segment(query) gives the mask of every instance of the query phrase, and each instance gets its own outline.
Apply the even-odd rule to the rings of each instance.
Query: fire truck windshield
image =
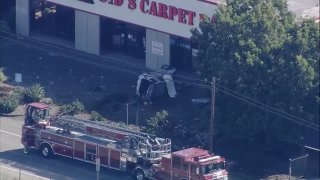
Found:
[[[215,163],[202,166],[201,167],[201,174],[208,174],[214,172],[214,171],[224,169],[224,162],[219,162],[221,163]]]
[[[38,109],[32,112],[32,119],[36,120],[34,121],[39,121],[40,119],[44,119],[42,120],[46,119],[46,118],[49,114],[48,109],[44,109],[40,110]]]

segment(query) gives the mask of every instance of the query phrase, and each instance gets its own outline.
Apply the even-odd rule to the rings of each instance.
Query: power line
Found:
[[[84,60],[84,59],[71,56],[60,53],[56,53],[63,57],[70,58],[68,59],[73,59],[77,61],[89,64],[95,65],[106,68],[114,70],[122,71],[124,72],[138,75],[141,74],[141,71],[137,72],[139,71],[126,70],[122,68],[112,67],[105,65],[97,63],[90,61]],[[1,38],[16,42],[28,46],[47,52],[51,52],[51,51],[45,48],[39,47],[36,45],[29,44],[25,42],[17,40],[14,38],[7,37],[3,36],[0,35]],[[199,86],[206,87],[210,88],[210,86],[202,84],[189,82],[188,81],[176,80],[177,79],[171,81],[177,82]],[[180,78],[191,79],[195,80],[199,80],[199,79],[191,78],[184,76],[179,75]],[[51,45],[46,43],[40,42],[43,44],[45,44],[51,46]],[[59,47],[53,46],[52,47],[59,49]],[[35,41],[33,42],[37,42],[39,41]],[[202,81],[204,82],[206,82],[207,81]],[[203,80],[200,80],[201,81]]]
[[[280,110],[278,109],[263,103],[256,100],[248,97],[237,92],[229,89],[221,85],[217,84],[216,84],[217,86],[233,93],[239,96],[243,96],[242,97],[249,100],[266,107],[271,109],[280,113],[282,113],[293,118],[295,118],[305,122],[308,123],[312,124],[313,126],[320,127],[320,126],[316,124],[301,118],[288,113]]]
[[[203,84],[189,82],[180,80],[175,80],[177,79],[173,80],[173,82],[177,82],[187,84],[196,85],[194,86],[199,86],[207,88],[210,88],[211,90],[211,86]]]
[[[84,55],[93,58],[99,59],[99,61],[102,57],[106,62],[112,63],[115,63],[115,61],[111,60],[113,59],[108,57],[98,56],[94,55],[85,53],[68,48],[62,48],[56,45],[38,40],[33,39],[26,36],[25,37],[24,35],[22,40],[26,40],[35,43],[45,45],[49,47],[52,47],[59,50],[63,51],[67,51],[80,55]],[[44,51],[50,52],[52,51],[47,50],[47,49],[28,44],[28,43],[16,39],[17,36],[18,35],[13,33],[1,30],[0,31],[0,32],[5,33],[3,34],[14,36],[12,37],[6,37],[2,35],[1,37],[5,39],[10,40],[21,43]],[[141,70],[142,71],[147,69],[140,68],[139,66],[134,66],[133,64],[129,64],[122,61],[119,61],[117,58],[116,64],[120,65],[124,65],[131,68],[135,68],[139,69],[139,73],[138,71],[135,72],[131,71],[131,73],[140,74]],[[189,77],[181,75],[175,75],[175,77],[179,78],[193,81],[198,82],[200,82],[208,84],[210,82],[209,81],[201,79]],[[75,60],[75,57],[71,57],[63,54],[61,53],[57,53],[57,54],[70,58],[74,58]],[[97,64],[99,63],[95,63],[93,64]]]
[[[122,68],[118,68],[114,67],[106,66],[100,63],[90,62],[81,58],[73,57],[74,56],[65,55],[65,53],[58,52],[59,55],[67,58],[76,60],[82,62],[95,65],[102,66],[109,69],[117,70],[133,74],[139,74],[144,70],[140,69],[139,71],[126,70]],[[51,51],[45,48],[40,47],[36,45],[29,44],[26,42],[19,40],[15,39],[16,35],[12,33],[3,31],[0,30],[2,32],[8,35],[15,36],[13,37],[8,37],[1,35],[3,36],[0,35],[1,38],[13,41],[22,44],[41,50],[47,52],[51,52]],[[41,41],[36,40],[23,36],[24,38],[22,39],[25,39],[29,41],[34,43],[46,45],[50,47],[52,47],[59,50],[66,51],[66,49]],[[190,80],[195,81],[206,83],[209,83],[206,81],[201,79],[193,78],[181,75],[175,75],[175,77],[182,79]],[[120,65],[124,65],[128,67],[132,68],[131,65],[124,63],[117,62],[119,66]],[[192,83],[188,81],[183,82],[186,83],[203,86],[202,84]],[[88,56],[94,58],[99,58],[95,56],[89,54],[85,54],[83,55]],[[80,55],[84,54],[79,52],[70,50],[70,51],[75,52]],[[115,63],[111,61],[104,58],[105,61]],[[133,67],[136,68],[138,67]]]
[[[202,82],[208,84],[209,82],[205,80],[194,78],[184,76],[180,75],[175,75],[175,77],[180,78],[182,78],[195,81]]]
[[[60,53],[56,53],[63,57],[70,58],[68,59],[73,59],[77,61],[89,64],[95,65],[106,68],[114,70],[122,71],[128,73],[135,74],[137,75],[141,73],[133,71],[129,70],[126,70],[122,68],[111,67],[109,66],[98,63],[88,61],[81,58],[79,58],[67,55]],[[27,46],[31,47],[47,52],[51,52],[50,50],[36,46],[37,45],[26,44],[28,43],[20,41],[10,38],[4,37],[2,36],[1,38],[17,42],[21,44],[27,45]]]
[[[264,107],[253,103],[245,99],[239,97],[223,90],[218,88],[216,88],[217,90],[229,95],[240,100],[252,105],[269,112],[284,118],[288,120],[292,121],[296,123],[304,126],[315,130],[318,131],[319,131],[319,128],[315,127],[308,122],[309,123],[305,124],[296,120],[292,119],[287,116],[285,116],[279,113],[273,111]]]
[[[39,45],[43,45],[54,48],[57,50],[64,51],[64,52],[68,51],[68,53],[76,54],[78,55],[82,55],[97,59],[98,60],[105,59],[103,60],[109,63],[114,63],[119,64],[133,68],[137,68],[142,69],[138,67],[140,66],[135,66],[134,64],[130,64],[130,65],[127,63],[118,59],[116,60],[114,60],[114,58],[107,57],[95,55],[79,51],[73,49],[68,47],[61,47],[57,45],[50,43],[34,39],[27,36],[20,35],[5,31],[1,30],[0,31],[6,35],[6,39],[11,38],[9,39],[14,40],[17,42],[23,43],[27,45],[30,45],[25,42],[22,41],[27,41],[31,42],[36,43]],[[4,35],[0,35],[1,37],[5,37]],[[12,37],[7,37],[10,36]]]
[[[296,123],[318,131],[320,126],[316,124],[303,119],[287,113],[279,110],[270,106],[260,102],[254,99],[247,97],[222,86],[223,85],[218,85],[216,82],[216,85],[220,87],[218,88],[216,86],[216,89],[226,94],[243,101],[247,103],[274,114],[286,119],[287,119]],[[198,86],[205,87],[211,89],[211,86],[203,84],[186,82],[185,81],[173,80],[176,82],[187,83]],[[232,91],[232,93],[224,91],[225,90],[219,89],[220,88],[224,88],[230,90],[228,91]],[[300,122],[294,119],[293,119],[289,117],[293,117],[302,121],[304,122]],[[242,98],[238,96],[243,96],[246,98]],[[254,102],[250,102],[249,100],[253,101]],[[305,122],[306,124],[302,123]],[[236,95],[233,94],[238,94]],[[259,105],[256,104],[261,104]]]

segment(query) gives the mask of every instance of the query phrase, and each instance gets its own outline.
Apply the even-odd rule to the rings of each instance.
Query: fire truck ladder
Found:
[[[137,144],[137,148],[140,152],[143,158],[149,160],[155,160],[160,158],[166,154],[171,153],[171,140],[168,138],[165,139],[157,137],[154,135],[149,134],[132,130],[98,122],[85,120],[81,120],[71,116],[62,116],[55,120],[54,124],[59,127],[62,127],[64,132],[65,131],[67,132],[72,130],[77,132],[86,133],[86,127],[90,127],[95,128],[109,132],[121,134],[125,135]]]

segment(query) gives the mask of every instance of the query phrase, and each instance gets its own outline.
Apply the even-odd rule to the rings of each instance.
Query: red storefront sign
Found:
[[[132,23],[153,29],[184,37],[191,37],[190,29],[198,26],[203,19],[213,16],[217,4],[212,4],[197,0],[183,0],[185,1],[177,0],[75,0],[71,1],[59,0],[46,0],[51,2],[64,5],[92,13]]]

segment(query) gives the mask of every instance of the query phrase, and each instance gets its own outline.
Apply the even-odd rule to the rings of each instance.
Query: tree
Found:
[[[285,0],[228,0],[227,4],[218,8],[214,22],[207,19],[200,23],[200,29],[194,29],[192,39],[198,43],[198,49],[197,60],[200,65],[200,71],[205,78],[209,79],[213,76],[217,77],[219,84],[268,105],[310,121],[318,123],[319,98],[318,94],[319,80],[317,72],[319,72],[319,29],[312,21],[297,22],[289,11]],[[273,139],[283,141],[292,142],[301,137],[304,129],[296,124],[247,104],[239,104],[239,101],[220,92],[217,97],[218,117],[216,125],[216,130],[230,138],[250,140],[263,138],[269,146]]]

